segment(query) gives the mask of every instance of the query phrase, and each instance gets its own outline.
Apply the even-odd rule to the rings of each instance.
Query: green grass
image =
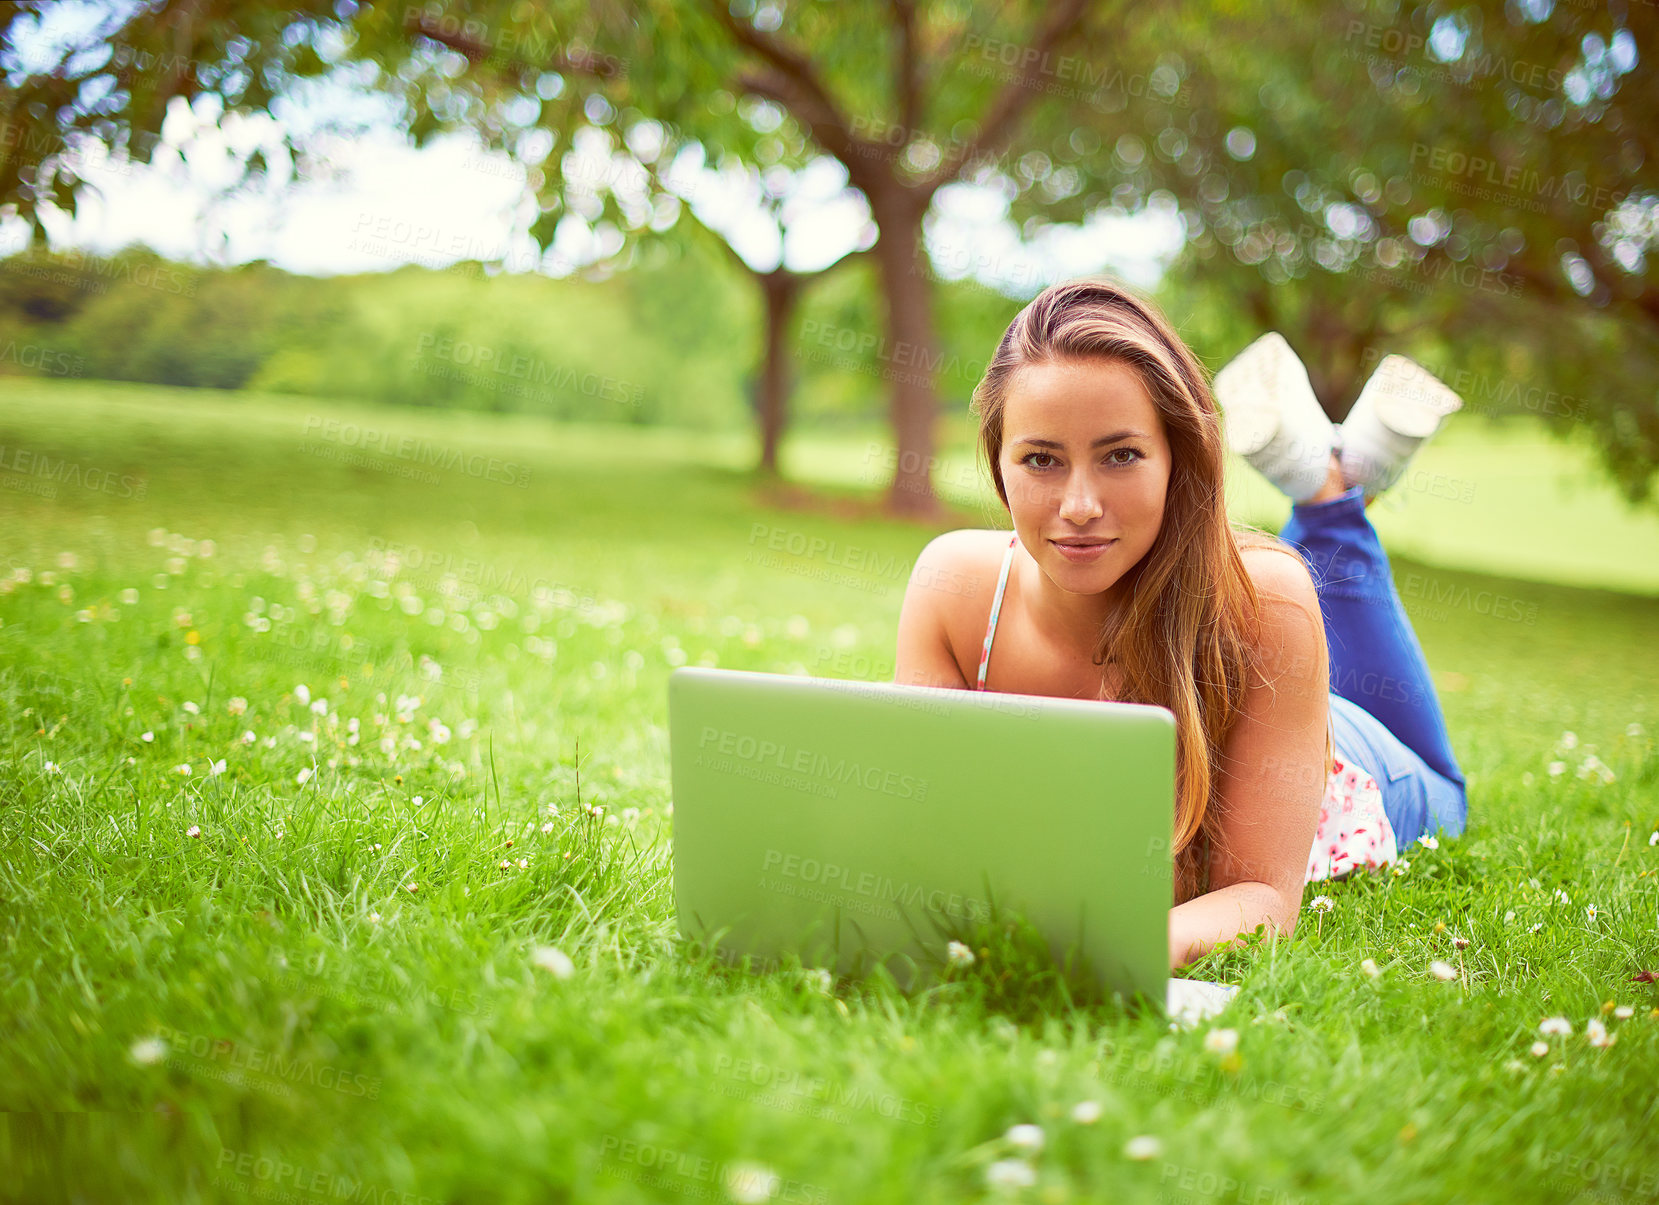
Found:
[[[1240,1036],[1231,1058],[1149,1017],[1069,1002],[1050,980],[1009,976],[1011,949],[921,996],[791,972],[749,978],[696,958],[675,939],[664,682],[677,663],[886,678],[907,566],[932,533],[918,526],[766,508],[744,472],[747,440],[136,388],[6,383],[0,419],[0,581],[0,1107],[20,1113],[0,1128],[0,1200],[603,1201],[730,1199],[725,1172],[756,1162],[779,1176],[773,1201],[915,1202],[983,1199],[1013,1124],[1044,1127],[1031,1201],[1651,1200],[1658,1193],[1653,1076],[1659,1053],[1659,987],[1632,977],[1659,968],[1659,761],[1654,746],[1659,607],[1650,598],[1396,562],[1472,785],[1469,833],[1408,851],[1409,870],[1314,887],[1335,903],[1287,941],[1208,958],[1189,973],[1243,984],[1221,1022]],[[325,459],[312,419],[340,418],[513,463],[527,487],[437,468],[434,483]],[[897,572],[800,560],[780,570],[750,556],[773,528],[860,545]],[[1554,500],[1517,490],[1511,515],[1473,523],[1518,567]],[[860,441],[791,449],[824,478],[858,486]],[[1481,446],[1447,439],[1444,463],[1499,494]],[[52,498],[17,464],[20,451],[61,474]],[[1527,1052],[1553,1014],[1573,1025],[1540,1059]],[[566,979],[536,964],[542,946],[572,959]],[[1615,1045],[1586,1042],[1590,1016],[1604,1016]],[[1137,1135],[1162,1144],[1149,1160],[1124,1156]],[[1576,773],[1592,750],[1614,781]],[[1100,1103],[1097,1121],[1071,1120],[1083,1100]],[[1634,559],[1615,546],[1601,573]]]

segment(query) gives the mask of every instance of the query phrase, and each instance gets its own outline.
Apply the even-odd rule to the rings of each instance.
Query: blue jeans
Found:
[[[1319,596],[1330,654],[1331,722],[1338,756],[1365,769],[1379,784],[1385,809],[1401,851],[1421,835],[1441,830],[1452,837],[1463,833],[1467,818],[1466,780],[1451,749],[1445,723],[1424,655],[1394,585],[1389,561],[1364,510],[1362,490],[1357,488],[1323,504],[1296,504],[1279,537],[1306,555]]]

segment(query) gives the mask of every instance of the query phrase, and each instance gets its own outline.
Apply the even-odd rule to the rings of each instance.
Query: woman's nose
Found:
[[[1085,476],[1068,479],[1061,501],[1060,515],[1069,521],[1081,524],[1103,515],[1103,507],[1094,484]]]

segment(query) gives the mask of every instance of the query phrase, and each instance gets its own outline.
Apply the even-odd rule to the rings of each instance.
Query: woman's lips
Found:
[[[1093,562],[1101,557],[1117,541],[1109,540],[1083,545],[1063,544],[1050,539],[1049,543],[1071,562],[1081,564]]]

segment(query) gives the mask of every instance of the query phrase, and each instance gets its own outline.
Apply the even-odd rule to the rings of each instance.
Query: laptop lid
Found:
[[[863,974],[882,961],[907,988],[944,964],[949,934],[1011,907],[1035,925],[1058,960],[1074,949],[1101,988],[1165,1003],[1168,972],[1167,915],[1172,902],[1170,849],[1174,798],[1175,728],[1172,714],[1162,707],[780,675],[706,667],[681,667],[668,677],[675,896],[682,934],[717,944],[723,957],[753,955],[765,966],[789,953],[842,974]]]

